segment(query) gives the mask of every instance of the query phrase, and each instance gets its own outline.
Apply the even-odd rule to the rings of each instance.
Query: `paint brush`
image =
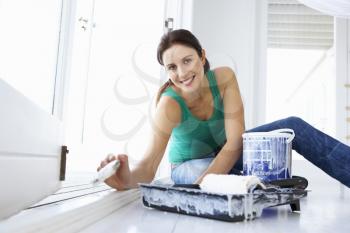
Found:
[[[120,161],[118,160],[116,160],[109,163],[98,171],[94,176],[92,182],[93,185],[97,184],[101,182],[103,182],[114,174],[118,169],[120,165]]]

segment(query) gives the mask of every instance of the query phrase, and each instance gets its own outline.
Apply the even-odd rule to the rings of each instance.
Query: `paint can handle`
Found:
[[[277,129],[269,132],[274,133],[289,133],[290,135],[288,139],[287,138],[287,143],[289,143],[294,139],[295,135],[294,130],[292,129],[287,128],[283,128],[281,129]]]

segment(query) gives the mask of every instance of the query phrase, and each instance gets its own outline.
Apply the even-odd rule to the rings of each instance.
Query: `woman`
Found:
[[[172,168],[171,177],[174,182],[183,184],[194,183],[200,183],[204,176],[209,173],[222,174],[240,173],[242,169],[242,135],[245,131],[244,122],[244,110],[236,78],[234,73],[229,67],[222,67],[211,70],[204,51],[196,37],[189,31],[181,29],[169,32],[162,37],[157,52],[158,62],[165,67],[169,79],[160,89],[158,95],[151,142],[143,158],[131,172],[129,168],[127,155],[109,156],[101,162],[98,170],[113,160],[119,159],[121,164],[116,174],[106,180],[107,184],[119,190],[137,187],[138,182],[152,182],[169,141],[169,159]],[[330,175],[350,188],[350,148],[313,127],[296,116],[284,119],[249,130],[248,132],[263,132],[283,128],[290,128],[294,130],[296,135],[292,144],[292,148]]]

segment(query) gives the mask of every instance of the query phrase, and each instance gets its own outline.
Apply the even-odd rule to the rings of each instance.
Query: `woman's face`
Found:
[[[188,92],[193,92],[199,88],[204,76],[204,72],[205,56],[204,51],[202,51],[202,59],[198,54],[195,49],[179,44],[175,44],[166,50],[165,50],[162,57],[163,59],[164,66],[171,80],[175,86],[181,89],[181,91]]]

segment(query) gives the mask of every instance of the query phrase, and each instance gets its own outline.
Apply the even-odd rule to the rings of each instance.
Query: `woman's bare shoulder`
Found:
[[[213,70],[215,74],[216,80],[218,86],[220,91],[221,97],[223,97],[224,92],[227,87],[233,84],[237,89],[238,87],[238,86],[235,74],[233,70],[229,67],[225,66],[224,67],[220,67],[216,68]]]
[[[158,112],[162,119],[158,119],[161,120],[165,120],[166,122],[169,121],[173,123],[177,123],[181,122],[181,108],[178,102],[173,98],[169,96],[162,96],[159,101],[156,108],[156,113]]]
[[[235,73],[230,67],[224,66],[222,67],[218,67],[214,69],[214,71],[218,85],[224,84],[228,82],[228,81],[232,81],[232,79],[236,79]]]

